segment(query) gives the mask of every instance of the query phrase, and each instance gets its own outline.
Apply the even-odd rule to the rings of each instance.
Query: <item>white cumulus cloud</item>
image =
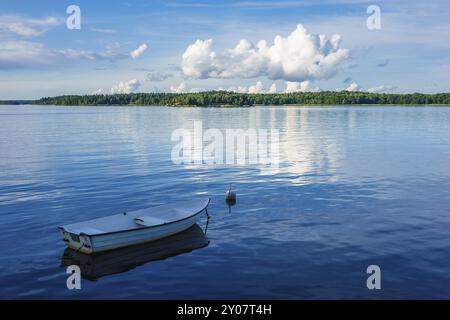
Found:
[[[170,91],[173,93],[193,93],[205,91],[207,90],[204,88],[190,88],[186,82],[184,81],[183,81],[178,85],[174,85],[170,86]]]
[[[381,86],[378,86],[367,89],[367,92],[372,93],[392,93],[395,89],[395,87],[389,86],[379,85]]]
[[[137,79],[132,79],[132,80],[125,82],[120,82],[119,84],[115,85],[111,88],[111,94],[122,93],[131,93],[136,91],[140,88],[141,84]]]
[[[102,88],[100,88],[96,90],[91,93],[91,95],[103,95],[104,93]]]
[[[311,83],[308,79],[304,81],[300,82],[289,82],[291,81],[286,82],[285,93],[304,92],[317,92],[321,90],[317,87],[313,87],[312,88]]]
[[[395,91],[396,87],[392,86],[389,86],[381,85],[369,88],[367,90],[362,87],[354,81],[352,81],[348,87],[344,89],[336,89],[336,91],[341,91],[358,92],[379,93],[392,93]]]
[[[248,89],[248,93],[253,94],[259,93],[263,93],[264,92],[264,88],[262,83],[263,82],[259,81],[254,85],[249,87]]]
[[[186,82],[182,81],[179,85],[174,85],[170,86],[170,91],[173,93],[184,93],[188,92],[188,88]]]
[[[257,81],[255,85],[248,86],[239,86],[237,87],[233,86],[225,90],[226,91],[241,93],[248,93],[252,94],[263,93],[276,93],[277,89],[275,83],[274,82],[268,90],[265,89],[263,84],[261,81]],[[224,90],[221,88],[217,89],[220,90]]]
[[[148,47],[147,44],[144,43],[139,46],[139,47],[134,50],[130,52],[130,56],[134,59],[136,59],[140,56],[146,51]]]
[[[277,93],[277,87],[275,83],[273,83],[270,88],[268,92],[269,93]]]
[[[361,87],[355,82],[353,82],[344,90],[347,91],[353,92],[357,91],[361,91]]]
[[[182,56],[182,69],[185,75],[194,78],[252,78],[266,75],[270,79],[281,79],[298,82],[316,79],[328,79],[335,74],[340,63],[349,56],[349,50],[340,48],[341,36],[337,35],[328,38],[324,35],[309,34],[305,28],[300,23],[288,37],[276,36],[271,46],[264,40],[259,41],[256,45],[245,39],[241,40],[234,48],[219,52],[213,51],[213,39],[199,40],[188,46]]]

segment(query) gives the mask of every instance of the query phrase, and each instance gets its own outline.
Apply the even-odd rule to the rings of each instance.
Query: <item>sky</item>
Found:
[[[210,1],[199,0],[149,1],[140,0],[108,1],[21,0],[0,2],[0,100],[15,99],[29,99],[68,94],[102,94],[140,92],[195,92],[205,90],[224,90],[253,93],[337,90],[398,93],[415,92],[450,92],[450,2],[442,0],[416,1],[311,0],[301,1],[284,0]],[[71,4],[80,8],[80,16],[74,20],[74,10],[66,11]],[[380,12],[371,10],[371,4],[377,6]]]

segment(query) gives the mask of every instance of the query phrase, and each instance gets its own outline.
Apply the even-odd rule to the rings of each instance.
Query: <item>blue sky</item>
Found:
[[[294,91],[337,90],[345,89],[378,92],[446,92],[450,90],[450,2],[441,0],[421,1],[361,1],[357,0],[257,1],[147,1],[139,0],[117,1],[55,1],[17,1],[0,3],[0,99],[28,99],[65,94],[88,94],[92,93],[172,91],[177,92],[223,89],[245,92],[267,92],[271,88],[277,92]],[[81,30],[69,30],[66,26],[66,8],[73,3],[81,8]],[[381,30],[369,30],[366,25],[367,7],[373,3],[381,8]],[[319,49],[319,34],[326,35],[326,44]],[[340,35],[341,41],[332,41],[334,33]],[[267,45],[259,48],[259,40],[265,40]],[[273,44],[276,36],[281,37],[278,45]],[[132,57],[131,53],[140,47],[139,51]]]

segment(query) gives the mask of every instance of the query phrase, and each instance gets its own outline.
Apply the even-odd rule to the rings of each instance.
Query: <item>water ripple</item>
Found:
[[[182,299],[203,298],[370,298],[449,298],[450,249],[447,245],[450,241],[450,152],[450,108],[316,107],[195,108],[67,107],[1,107],[0,112],[0,263],[0,298],[63,298],[67,299],[120,298]],[[109,275],[94,281],[83,280],[81,291],[67,291],[65,269],[60,266],[64,248],[56,227],[62,224],[199,196],[211,196],[208,246],[156,261],[139,264],[127,272]],[[262,173],[258,166],[180,166],[170,162],[172,129],[192,127],[192,120],[202,120],[204,128],[276,128],[280,130],[281,163],[277,175]],[[375,292],[366,289],[366,269],[371,263],[382,267],[383,290]],[[231,181],[237,187],[238,203],[229,209],[222,196]],[[206,227],[203,219],[199,226]]]

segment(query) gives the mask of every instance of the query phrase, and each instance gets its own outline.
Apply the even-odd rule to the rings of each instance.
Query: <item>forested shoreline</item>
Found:
[[[181,106],[242,106],[265,105],[362,105],[369,104],[392,105],[450,105],[450,93],[424,94],[420,93],[402,94],[393,94],[340,91],[304,92],[272,94],[251,94],[222,91],[210,91],[208,92],[186,93],[177,94],[173,93],[141,93],[98,95],[68,95],[52,97],[47,97],[32,101],[22,101],[26,104],[53,105],[135,105],[150,106],[154,105]],[[10,100],[8,104],[16,104]]]
[[[35,101],[31,100],[0,100],[0,105],[16,105],[27,104],[31,104]]]

